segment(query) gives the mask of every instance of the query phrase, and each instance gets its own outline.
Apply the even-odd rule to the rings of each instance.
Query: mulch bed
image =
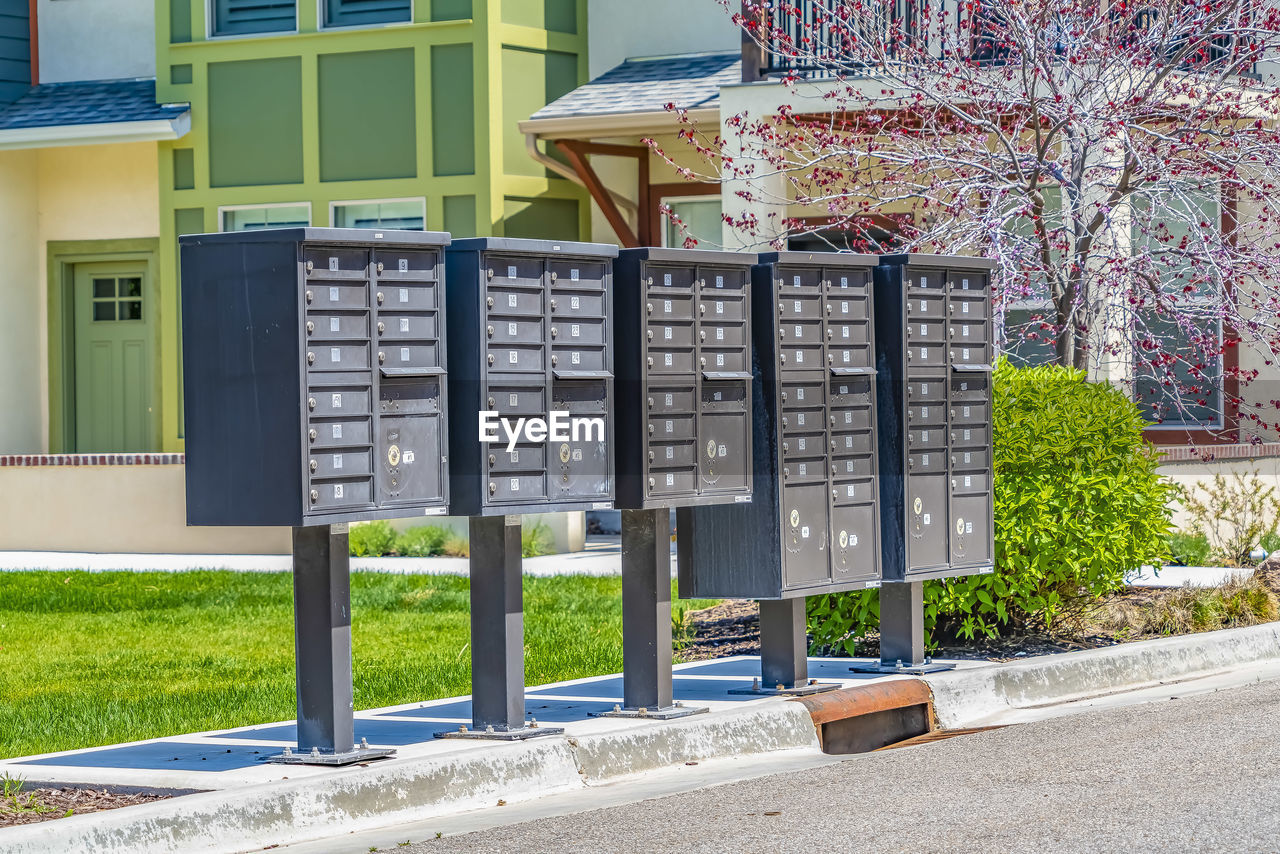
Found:
[[[13,802],[0,802],[0,827],[29,824],[76,815],[142,804],[170,797],[166,795],[146,793],[117,793],[102,789],[74,787],[22,789],[17,798],[22,805],[41,805],[42,811],[15,811]]]

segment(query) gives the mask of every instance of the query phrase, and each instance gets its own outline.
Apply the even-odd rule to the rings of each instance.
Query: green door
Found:
[[[155,450],[153,430],[153,341],[154,301],[145,263],[131,262],[75,264],[75,405],[76,451],[80,453],[111,452],[138,452]]]

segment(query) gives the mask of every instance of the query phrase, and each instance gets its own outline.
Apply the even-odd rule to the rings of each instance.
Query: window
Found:
[[[1135,276],[1158,282],[1161,294],[1133,312],[1134,376],[1134,400],[1155,426],[1170,428],[1220,427],[1223,423],[1222,375],[1222,321],[1216,309],[1218,297],[1215,283],[1206,274],[1203,229],[1220,227],[1221,218],[1216,189],[1182,186],[1158,189],[1151,196],[1135,200],[1132,233]]]
[[[373,24],[410,21],[412,15],[411,0],[324,0],[325,26],[332,27],[367,25]]]
[[[212,0],[212,35],[217,36],[278,32],[292,32],[296,30],[296,0]]]
[[[222,231],[226,232],[270,228],[303,227],[310,225],[310,205],[306,203],[224,207],[219,209],[219,217]]]
[[[670,207],[673,214],[678,216],[685,229],[667,216],[663,215],[663,246],[682,247],[687,238],[694,238],[701,249],[723,245],[721,201],[718,195],[683,198],[665,198],[661,201]]]
[[[425,230],[425,198],[375,201],[335,202],[331,204],[331,221],[334,227],[347,228],[379,228],[409,230]]]

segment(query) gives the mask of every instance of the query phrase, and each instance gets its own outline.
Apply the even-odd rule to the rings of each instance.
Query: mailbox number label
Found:
[[[337,409],[342,409],[342,393],[334,393],[331,398],[331,402],[332,408]]]

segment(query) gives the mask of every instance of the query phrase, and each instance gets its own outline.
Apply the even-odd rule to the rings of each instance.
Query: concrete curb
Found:
[[[1135,690],[1162,683],[1222,671],[1248,664],[1280,660],[1280,622],[1263,625],[1129,643],[1106,648],[1032,658],[1015,664],[996,664],[986,667],[950,671],[921,677],[932,689],[935,712],[940,726],[949,729],[972,726],[1009,710],[1061,703],[1117,692]]]
[[[585,787],[614,778],[688,761],[796,748],[819,748],[812,720],[801,705],[778,701],[616,732],[575,738],[555,737],[433,756],[389,761],[336,771],[332,774],[203,793],[133,807],[0,830],[0,848],[7,854],[46,854],[93,851],[97,854],[168,854],[172,852],[221,852],[255,850],[274,844],[320,838],[337,831],[358,831],[493,805],[499,798],[512,802]]]

